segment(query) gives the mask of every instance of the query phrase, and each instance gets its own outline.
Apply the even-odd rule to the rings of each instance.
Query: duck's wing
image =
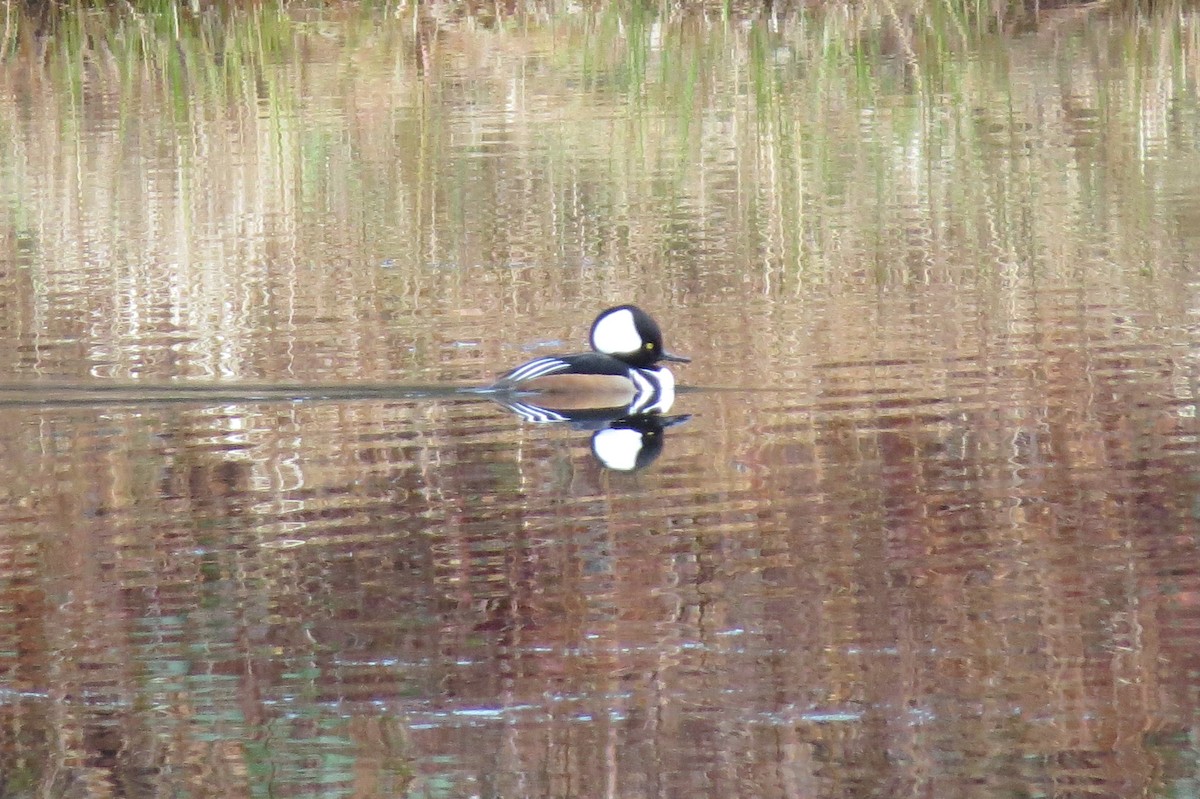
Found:
[[[494,384],[495,388],[513,387],[522,382],[549,375],[570,372],[573,368],[568,356],[548,356],[535,359],[519,366],[500,376]]]
[[[628,369],[627,365],[615,358],[599,353],[583,353],[574,355],[546,356],[532,360],[500,376],[491,388],[497,389],[516,388],[520,383],[551,375],[569,373],[621,375]]]

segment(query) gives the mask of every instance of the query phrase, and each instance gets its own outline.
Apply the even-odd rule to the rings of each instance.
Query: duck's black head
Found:
[[[672,354],[664,350],[661,331],[658,325],[650,316],[635,305],[625,304],[607,309],[598,315],[591,329],[590,340],[594,350],[609,355],[638,368],[649,368],[659,361],[690,362],[689,358]]]

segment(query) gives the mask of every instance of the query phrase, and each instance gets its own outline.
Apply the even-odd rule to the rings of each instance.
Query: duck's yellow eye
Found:
[[[648,342],[644,345],[646,350],[653,350],[655,346],[653,342]]]

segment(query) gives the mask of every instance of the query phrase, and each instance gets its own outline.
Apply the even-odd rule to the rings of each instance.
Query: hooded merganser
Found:
[[[489,390],[499,393],[518,393],[533,392],[555,395],[554,408],[624,407],[628,414],[662,412],[670,408],[674,398],[674,377],[666,367],[656,365],[660,361],[687,363],[691,359],[664,351],[661,330],[650,316],[634,305],[624,304],[600,312],[592,326],[589,339],[594,352],[537,358],[502,375]]]

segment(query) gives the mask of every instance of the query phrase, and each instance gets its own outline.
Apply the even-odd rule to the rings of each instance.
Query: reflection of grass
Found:
[[[197,14],[170,0],[126,6],[98,7],[76,4],[67,12],[52,17],[53,43],[46,59],[58,81],[79,101],[85,84],[116,82],[127,92],[139,81],[151,79],[180,121],[187,120],[196,102],[237,102],[253,98],[258,89],[257,81],[265,76],[264,65],[275,60],[290,47],[294,25],[277,7],[253,5],[239,11],[216,5]]]
[[[203,147],[179,154],[179,184],[192,193],[200,172],[229,176],[227,129],[238,129],[249,141],[244,176],[218,187],[230,207],[247,205],[238,192],[253,192],[265,220],[324,207],[342,230],[390,230],[394,241],[417,243],[398,255],[419,263],[561,261],[558,239],[585,221],[588,252],[635,260],[666,249],[694,260],[717,247],[764,253],[757,266],[779,274],[836,276],[855,272],[869,253],[879,260],[878,280],[905,274],[894,255],[929,247],[942,254],[967,244],[1015,254],[1061,238],[1052,228],[1088,222],[1080,207],[1097,204],[1099,192],[1124,198],[1114,223],[1154,224],[1149,187],[1128,156],[1146,126],[1160,126],[1173,97],[1189,84],[1190,41],[1168,20],[1123,27],[1076,24],[1096,7],[1035,18],[1054,32],[1058,63],[1038,39],[1002,33],[1028,23],[1020,6],[949,0],[919,7],[898,1],[873,5],[835,4],[766,18],[741,5],[610,4],[580,14],[548,2],[501,17],[463,5],[287,9],[276,5],[211,5],[198,12],[172,1],[97,8],[81,3],[45,22],[5,8],[3,49],[9,66],[37,70],[62,106],[54,129],[76,131],[98,116],[114,117],[121,131],[190,124]],[[580,220],[546,215],[564,197],[579,198]],[[1054,167],[1065,157],[1089,161],[1089,152],[1102,157],[1074,175]],[[1115,81],[1104,52],[1116,42],[1126,75]],[[178,127],[154,133],[169,145],[179,145]],[[549,231],[518,242],[517,231]],[[517,209],[517,225],[499,209]]]
[[[1116,98],[1102,62],[1085,60],[1105,30],[1073,24],[1095,7],[1037,21],[1054,26],[1067,59],[1061,79],[1070,102],[1095,115],[1087,137],[1075,130],[1086,116],[1057,106],[1013,64],[1045,57],[1035,40],[998,33],[1028,23],[1022,7],[961,0],[933,3],[828,4],[815,10],[764,17],[740,4],[618,4],[576,14],[550,2],[500,17],[462,5],[288,9],[274,4],[190,6],[164,0],[109,7],[77,3],[42,20],[5,7],[2,45],[8,63],[42,68],[63,106],[58,129],[76,130],[87,117],[116,114],[118,128],[131,131],[156,116],[208,135],[239,120],[256,119],[257,168],[271,170],[278,201],[339,208],[349,217],[375,212],[382,218],[347,220],[351,228],[392,227],[400,240],[429,241],[429,220],[444,219],[431,260],[457,261],[464,247],[483,247],[471,260],[490,261],[512,225],[499,221],[482,237],[469,229],[489,216],[474,207],[477,186],[503,179],[487,160],[503,152],[506,165],[549,182],[548,195],[594,198],[616,228],[588,234],[604,246],[654,251],[664,220],[643,210],[668,207],[671,251],[703,252],[698,236],[768,253],[772,271],[840,273],[839,257],[890,252],[914,226],[936,236],[1014,235],[1008,217],[1065,221],[1068,193],[1095,190],[1087,180],[1071,187],[1038,185],[1062,173],[1041,168],[1037,159],[1065,155],[1032,143],[1070,141],[1110,146],[1103,169],[1124,170],[1123,149],[1147,114],[1163,114],[1170,96],[1155,81],[1186,85],[1188,38],[1147,24],[1132,26],[1122,42],[1129,78]],[[474,118],[447,150],[449,125],[506,97],[521,96],[519,109],[493,130]],[[939,232],[939,204],[998,214]],[[876,215],[831,236],[832,211]],[[1130,172],[1124,211],[1133,212],[1146,185]],[[372,192],[392,199],[382,205],[355,207],[354,196]],[[1051,208],[1010,208],[1051,195],[1062,201]],[[191,156],[180,158],[181,182],[191,186]],[[898,185],[911,196],[902,210],[890,198]],[[523,230],[547,224],[530,218]]]
[[[623,199],[609,210],[626,215],[624,241],[652,247],[658,232],[638,207],[673,206],[673,230],[712,229],[712,214],[689,221],[680,217],[716,207],[705,177],[734,165],[739,199],[720,236],[772,250],[776,268],[797,269],[802,240],[832,254],[824,211],[834,207],[887,210],[891,186],[909,184],[917,213],[932,214],[932,203],[983,204],[999,214],[1013,197],[1027,197],[1045,149],[1027,149],[1030,170],[1016,176],[1006,153],[1036,119],[1046,141],[1079,140],[1071,115],[1046,104],[1045,93],[1013,71],[1013,61],[1041,58],[1035,42],[994,32],[1019,25],[1023,7],[970,0],[942,0],[927,6],[890,2],[866,6],[832,3],[812,11],[763,17],[742,4],[617,4],[579,14],[549,2],[500,18],[467,5],[289,10],[273,4],[192,6],[162,0],[114,6],[77,3],[42,20],[5,6],[1,46],[9,66],[42,67],[62,104],[60,130],[73,130],[86,118],[115,113],[122,131],[160,116],[208,135],[217,120],[259,119],[259,165],[279,172],[270,182],[288,188],[305,206],[327,202],[329,193],[384,190],[411,213],[388,223],[403,225],[442,214],[453,223],[439,237],[452,251],[468,244],[458,233],[480,214],[471,208],[478,162],[463,159],[452,165],[465,182],[446,188],[448,120],[521,92],[523,106],[504,126],[505,143],[481,140],[471,151],[481,158],[501,146],[530,174],[562,182],[552,193]],[[1061,81],[1098,115],[1099,124],[1136,125],[1146,113],[1163,113],[1168,94],[1154,88],[1149,52],[1165,46],[1166,81],[1186,86],[1188,39],[1146,24],[1134,25],[1123,41],[1132,89],[1113,99],[1100,62],[1087,69],[1081,37],[1107,34],[1071,30],[1073,15],[1060,20],[1063,53],[1078,49]],[[869,227],[875,242],[839,240],[852,253],[889,247],[895,221],[882,216]],[[1134,133],[1103,136],[1092,130],[1093,142],[1121,143]],[[1116,146],[1108,169],[1124,164]],[[401,238],[429,235],[413,226]],[[386,167],[364,166],[354,152]],[[754,241],[768,230],[781,241]],[[345,150],[343,125],[356,144]]]

